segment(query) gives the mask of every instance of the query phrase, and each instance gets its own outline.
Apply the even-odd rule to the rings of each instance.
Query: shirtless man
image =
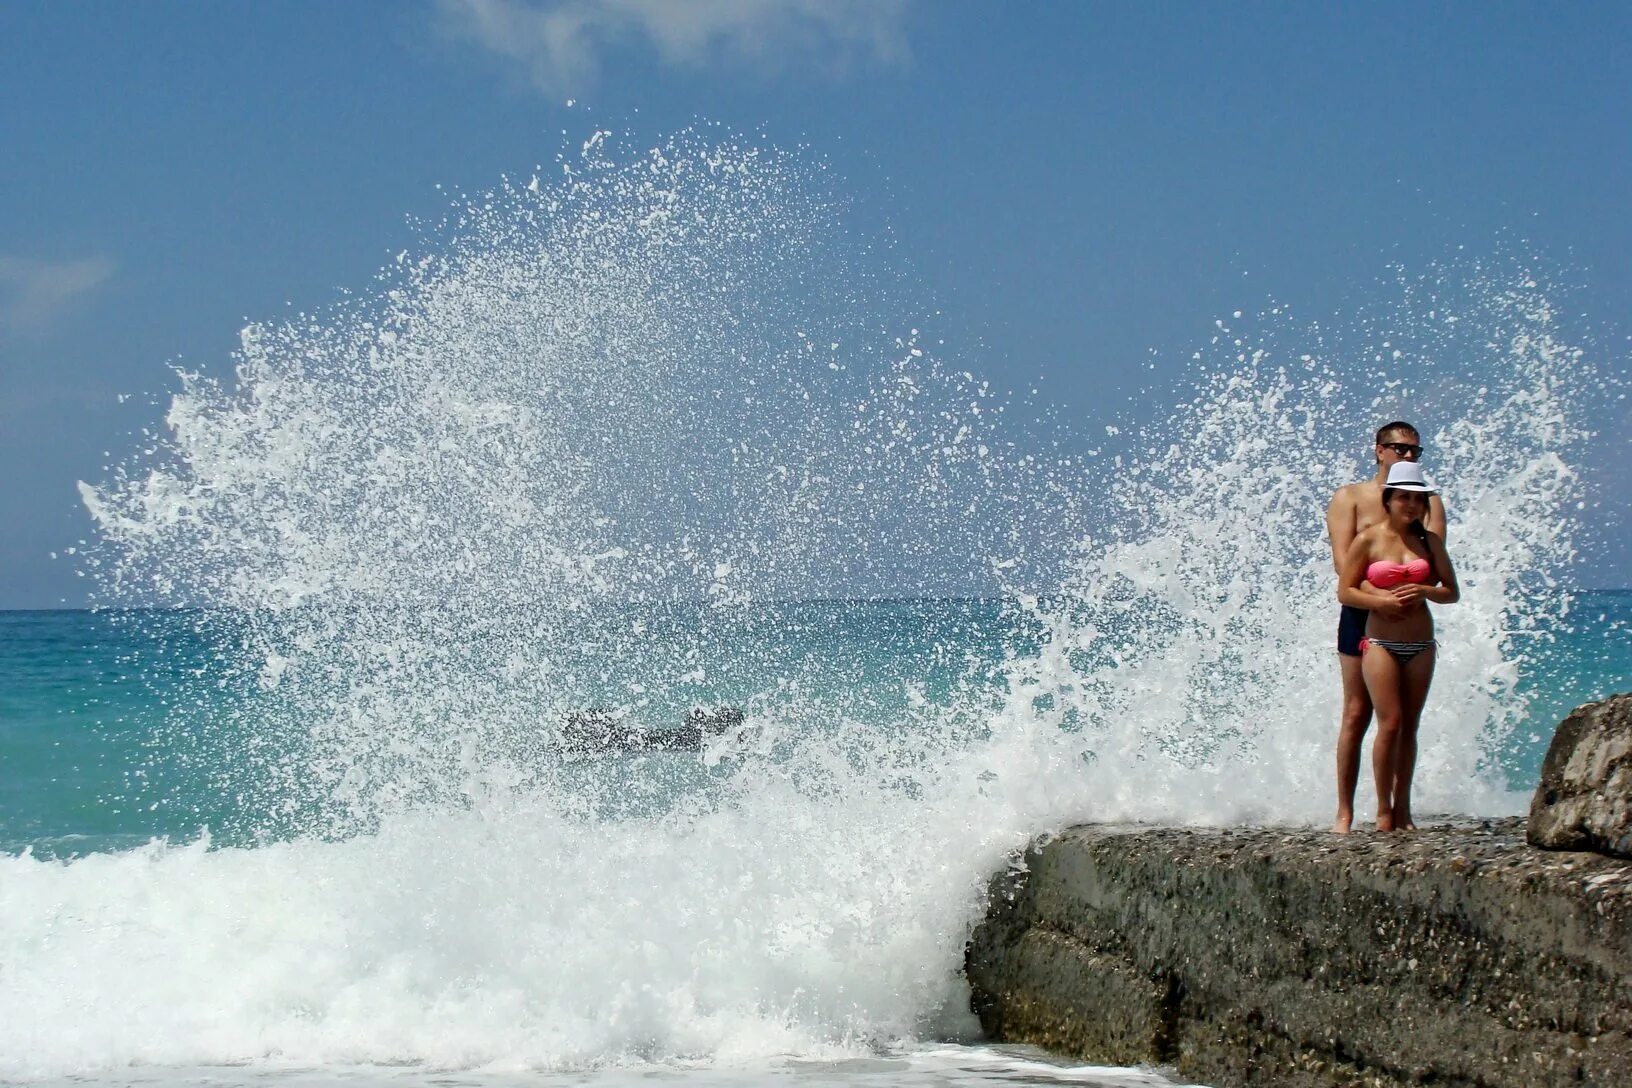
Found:
[[[1342,606],[1337,639],[1343,696],[1343,703],[1336,757],[1338,793],[1338,806],[1334,829],[1339,835],[1350,832],[1363,741],[1372,718],[1373,708],[1363,679],[1359,643],[1365,632],[1368,616],[1364,610]],[[1411,424],[1397,420],[1380,428],[1375,437],[1376,474],[1370,479],[1340,487],[1331,500],[1325,517],[1336,571],[1340,571],[1344,557],[1357,534],[1386,517],[1382,501],[1382,486],[1392,465],[1402,460],[1419,461],[1423,449],[1418,432]],[[1439,495],[1433,495],[1424,522],[1426,529],[1445,537],[1445,510]]]

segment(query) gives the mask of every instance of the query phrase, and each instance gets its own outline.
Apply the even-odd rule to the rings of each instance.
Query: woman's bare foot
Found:
[[[1394,816],[1392,812],[1379,812],[1376,823],[1376,830],[1380,832],[1392,832],[1396,829]]]
[[[1336,818],[1333,828],[1333,832],[1338,835],[1348,835],[1351,831],[1353,817],[1351,813],[1340,813]]]

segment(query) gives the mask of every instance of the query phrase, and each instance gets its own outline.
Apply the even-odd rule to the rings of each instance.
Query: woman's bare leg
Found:
[[[1376,726],[1372,755],[1372,768],[1378,804],[1377,829],[1382,832],[1395,830],[1394,788],[1396,776],[1396,758],[1402,718],[1400,669],[1392,654],[1373,643],[1367,647],[1362,658],[1363,675],[1373,704]]]
[[[1411,788],[1418,748],[1417,738],[1421,714],[1432,681],[1437,650],[1429,649],[1419,654],[1400,669],[1400,699],[1401,721],[1399,738],[1395,748],[1395,764],[1393,802],[1396,829],[1412,831],[1415,827],[1411,811]]]

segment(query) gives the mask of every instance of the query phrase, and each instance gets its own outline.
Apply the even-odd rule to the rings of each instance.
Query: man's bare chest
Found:
[[[1357,534],[1386,519],[1387,515],[1381,500],[1381,488],[1368,488],[1363,490],[1356,496],[1355,507],[1355,526]]]

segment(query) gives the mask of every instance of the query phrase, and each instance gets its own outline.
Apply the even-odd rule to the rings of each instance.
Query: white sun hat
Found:
[[[1385,488],[1428,494],[1438,493],[1438,489],[1427,477],[1419,463],[1400,460],[1390,467]]]

